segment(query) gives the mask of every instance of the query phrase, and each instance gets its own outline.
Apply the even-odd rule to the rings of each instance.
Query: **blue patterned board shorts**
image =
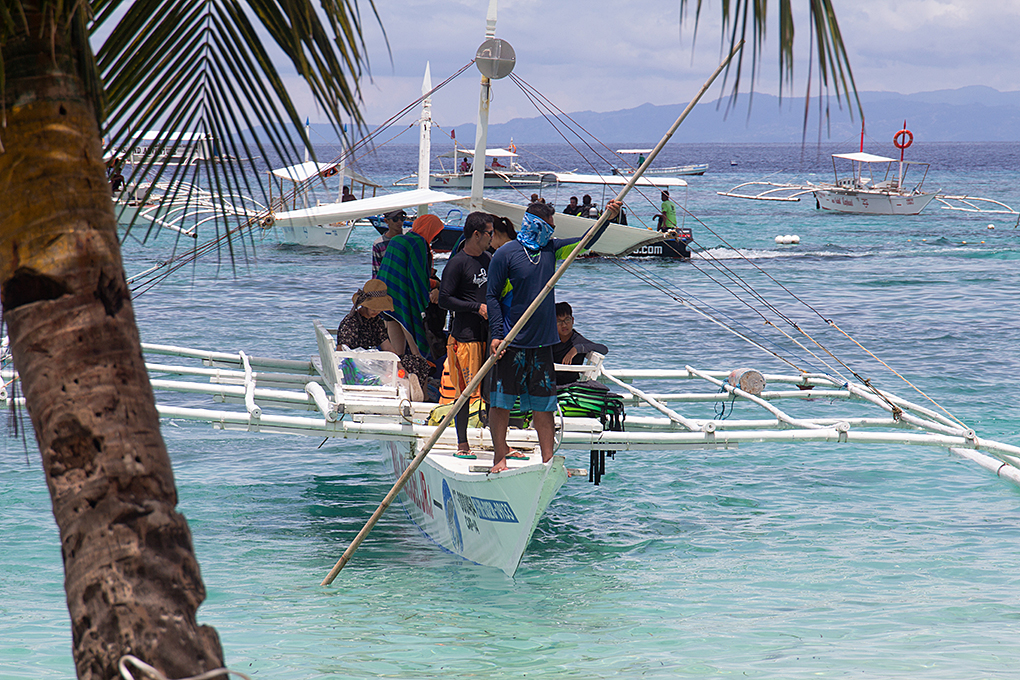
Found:
[[[495,369],[495,384],[490,395],[490,406],[510,410],[514,408],[516,400],[520,398],[520,410],[525,411],[555,412],[557,408],[556,383],[552,350],[551,346],[535,348],[517,348],[509,347],[502,358],[498,360]]]

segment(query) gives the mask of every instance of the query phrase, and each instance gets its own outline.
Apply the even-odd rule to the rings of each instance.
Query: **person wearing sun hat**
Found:
[[[383,319],[379,316],[381,312],[393,311],[393,300],[387,293],[386,284],[379,279],[371,279],[351,297],[353,305],[350,311],[340,323],[337,332],[337,348],[361,348],[365,349],[380,348],[386,351],[393,351]]]
[[[352,309],[341,322],[337,331],[337,349],[378,349],[396,353],[389,336],[387,327],[381,314],[394,311],[393,299],[388,293],[386,283],[377,279],[370,280],[352,296]],[[413,384],[411,388],[412,400],[422,401],[423,387],[427,382],[432,366],[425,358],[406,352],[400,359],[400,364],[406,371]]]

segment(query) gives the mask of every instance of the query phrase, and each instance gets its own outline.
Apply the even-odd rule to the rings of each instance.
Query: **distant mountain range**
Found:
[[[982,85],[906,95],[884,92],[859,92],[864,111],[868,136],[884,138],[890,136],[906,122],[916,138],[926,142],[945,141],[1020,141],[1020,92],[1001,92]],[[804,129],[804,97],[783,97],[756,92],[748,111],[749,96],[745,94],[727,111],[727,98],[698,105],[673,137],[676,142],[752,143],[800,142],[805,134],[808,142],[816,140],[819,134],[818,98],[809,103],[809,119]],[[604,142],[655,143],[685,108],[686,104],[656,105],[648,103],[634,108],[602,113],[587,111],[569,114],[571,118]],[[515,119],[489,127],[489,146],[506,145],[512,136],[518,142],[535,143],[558,142],[563,140],[543,117]],[[843,101],[841,109],[833,97],[828,99],[828,123],[820,128],[823,139],[839,140],[860,135],[860,116]],[[459,140],[473,140],[475,125],[462,123],[456,127]]]
[[[890,138],[905,120],[917,139],[926,142],[951,141],[1020,141],[1020,92],[1001,92],[985,86],[971,86],[953,90],[943,90],[906,95],[886,92],[860,92],[860,98],[865,111],[867,135],[872,138]],[[748,110],[749,95],[743,93],[736,104],[728,109],[726,98],[698,105],[674,136],[674,142],[749,143],[785,143],[817,140],[821,129],[822,140],[840,141],[860,135],[860,119],[855,110],[852,117],[845,99],[840,107],[833,97],[828,99],[828,122],[820,127],[817,97],[809,103],[809,120],[804,128],[804,98],[795,96],[780,98],[757,91]],[[668,128],[687,104],[658,105],[647,103],[633,108],[601,113],[585,111],[568,114],[572,119],[605,143],[653,144]],[[538,116],[489,125],[489,146],[506,146],[512,138],[520,144],[553,143],[564,141],[544,118]],[[464,121],[452,126],[445,120],[444,128],[455,127],[459,141],[470,147],[475,137],[475,124]],[[335,138],[329,125],[313,125],[318,141]],[[417,143],[417,130],[410,129],[394,141]]]

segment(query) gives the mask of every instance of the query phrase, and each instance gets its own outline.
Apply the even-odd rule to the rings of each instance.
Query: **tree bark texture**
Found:
[[[185,518],[175,510],[177,496],[169,457],[163,441],[122,266],[109,185],[106,179],[97,121],[78,76],[76,47],[62,32],[62,25],[42,16],[37,2],[23,1],[32,30],[4,44],[6,128],[0,128],[4,151],[0,153],[0,295],[14,359],[39,447],[61,541],[76,668],[79,679],[102,680],[118,677],[117,662],[123,654],[133,654],[174,679],[224,666],[216,630],[196,623],[196,611],[206,595]]]

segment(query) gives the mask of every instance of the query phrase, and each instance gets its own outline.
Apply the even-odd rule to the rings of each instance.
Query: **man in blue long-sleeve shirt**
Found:
[[[521,411],[531,411],[544,463],[552,459],[554,444],[554,413],[556,409],[556,382],[551,347],[558,342],[554,296],[550,293],[496,363],[495,378],[491,392],[489,421],[494,447],[494,464],[490,472],[505,471],[508,449],[506,438],[510,411],[519,398]],[[536,203],[528,207],[516,241],[509,242],[496,251],[489,265],[487,299],[492,353],[496,352],[500,343],[536,298],[554,273],[557,260],[565,258],[580,239],[552,239],[554,210],[546,204]],[[621,203],[612,200],[606,208],[611,217],[619,212]],[[501,304],[510,295],[508,308],[504,310]]]

